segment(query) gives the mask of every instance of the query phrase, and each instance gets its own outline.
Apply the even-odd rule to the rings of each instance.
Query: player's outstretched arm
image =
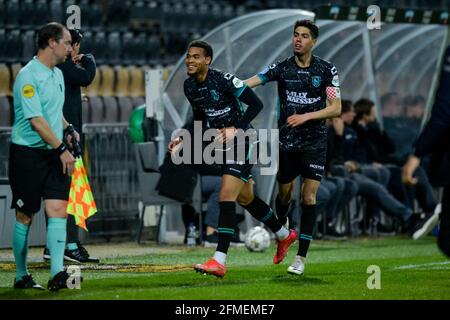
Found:
[[[256,75],[252,77],[243,81],[251,88],[257,87],[258,86],[262,84],[262,81],[258,75]]]

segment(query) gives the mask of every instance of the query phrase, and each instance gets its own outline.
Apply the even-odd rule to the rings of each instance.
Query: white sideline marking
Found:
[[[417,268],[434,266],[441,265],[445,265],[450,264],[450,261],[446,261],[444,262],[434,262],[422,264],[412,265],[413,264],[408,265],[404,265],[397,267],[393,268],[396,269],[412,269]]]

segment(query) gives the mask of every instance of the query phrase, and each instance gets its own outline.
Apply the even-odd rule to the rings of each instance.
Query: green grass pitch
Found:
[[[12,289],[14,270],[11,250],[0,250],[0,300],[7,299],[151,299],[177,300],[278,299],[396,299],[450,299],[450,260],[440,253],[436,246],[436,240],[433,236],[417,242],[402,236],[398,237],[369,239],[363,238],[344,241],[314,241],[310,248],[305,275],[300,277],[287,274],[286,269],[293,260],[297,247],[297,242],[291,249],[286,259],[279,265],[273,265],[272,260],[275,249],[275,245],[263,253],[253,253],[244,248],[231,248],[229,252],[227,275],[222,279],[202,275],[193,271],[192,264],[203,262],[213,253],[214,249],[198,247],[192,249],[180,246],[165,246],[128,244],[133,248],[137,248],[144,253],[127,257],[127,250],[116,250],[113,243],[110,247],[104,246],[112,254],[102,256],[102,263],[97,270],[85,265],[81,271],[84,279],[79,290],[64,290],[54,293],[48,291],[16,290]],[[46,285],[49,275],[49,264],[36,261],[30,263],[30,271],[41,285]],[[371,274],[366,271],[371,264],[380,267],[380,289],[369,289],[366,285]],[[41,254],[42,248],[35,249]],[[94,251],[97,246],[90,246]],[[150,253],[145,254],[147,248]]]

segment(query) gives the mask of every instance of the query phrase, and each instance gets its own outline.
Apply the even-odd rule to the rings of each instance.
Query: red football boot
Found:
[[[227,270],[225,266],[216,261],[216,260],[212,258],[203,264],[196,264],[194,267],[195,271],[205,274],[209,274],[218,277],[223,278]]]
[[[290,228],[288,237],[283,240],[277,240],[278,245],[277,247],[277,251],[275,255],[273,260],[274,264],[279,264],[284,259],[287,254],[289,247],[297,240],[298,234],[296,230],[291,229]]]

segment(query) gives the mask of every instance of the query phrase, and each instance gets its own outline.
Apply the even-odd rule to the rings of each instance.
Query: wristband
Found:
[[[55,149],[53,149],[57,152],[58,156],[59,156],[64,153],[67,149],[67,146],[63,143],[62,143]]]

